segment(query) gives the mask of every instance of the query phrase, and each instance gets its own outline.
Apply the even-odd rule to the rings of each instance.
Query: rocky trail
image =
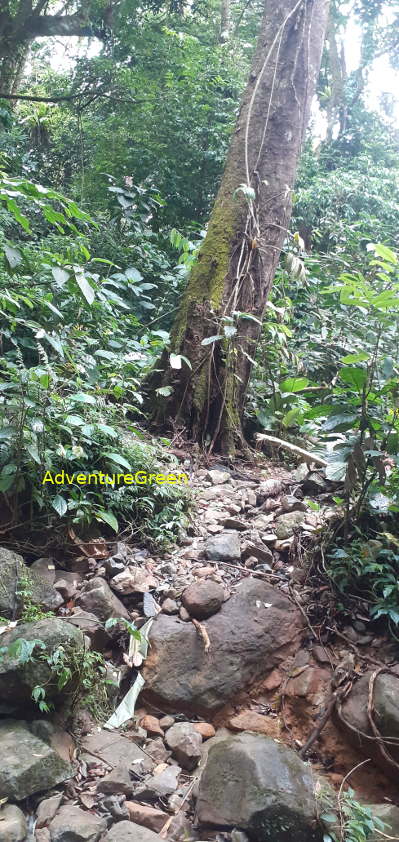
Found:
[[[177,548],[158,557],[149,550],[101,539],[77,543],[55,558],[25,558],[6,548],[0,549],[0,647],[0,842],[187,842],[322,842],[332,818],[340,825],[340,801],[347,776],[360,801],[373,805],[373,813],[386,820],[385,838],[399,839],[399,794],[397,788],[399,752],[399,673],[396,644],[376,632],[362,616],[331,628],[331,590],[308,571],[307,551],[337,516],[333,487],[319,470],[301,464],[294,471],[266,461],[231,469],[215,460],[210,467],[199,466],[190,477],[196,500],[192,523]],[[31,654],[36,642],[44,642],[47,651],[83,651],[83,647],[103,653],[112,684],[106,686],[115,712],[99,711],[101,725],[80,705],[68,720],[60,702],[60,685],[53,681],[54,668],[67,689],[69,678],[58,665]],[[18,581],[29,581],[30,598],[50,615],[19,623]],[[54,702],[54,712],[41,711],[31,700],[32,689],[45,687],[44,703]],[[132,621],[142,632],[141,640],[126,631]],[[14,649],[17,639],[25,640],[23,653]]]

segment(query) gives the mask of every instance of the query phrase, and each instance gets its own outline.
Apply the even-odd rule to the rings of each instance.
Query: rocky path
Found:
[[[243,466],[233,471],[218,463],[197,470],[192,478],[196,504],[192,525],[176,550],[158,557],[143,549],[99,541],[80,546],[65,558],[35,560],[30,566],[31,599],[56,615],[25,624],[2,621],[0,642],[4,646],[0,672],[0,842],[154,842],[161,838],[177,842],[322,842],[326,830],[319,817],[334,808],[335,793],[350,770],[370,757],[354,774],[352,783],[361,798],[379,805],[374,812],[387,818],[390,838],[399,838],[399,800],[395,786],[395,746],[391,746],[388,761],[377,745],[369,714],[370,678],[374,683],[373,705],[382,736],[399,738],[399,678],[395,667],[372,677],[377,665],[395,661],[388,641],[371,635],[361,619],[330,640],[306,619],[312,594],[300,550],[336,516],[331,490],[320,472],[301,465],[294,471],[264,463],[262,468]],[[119,685],[114,703],[124,700],[126,710],[118,730],[98,724],[82,709],[66,732],[48,662],[17,659],[11,645],[18,638],[44,641],[48,650],[82,646],[84,639],[105,657],[110,675]],[[16,583],[26,569],[22,557],[6,549],[0,551],[0,616],[18,616]],[[351,692],[342,696],[341,715],[329,720],[302,760],[299,753],[321,719],[334,689],[349,678]],[[105,628],[109,618],[122,618],[142,629],[149,641],[148,652],[124,634],[120,624]],[[46,717],[30,706],[32,690],[38,683],[46,688],[46,700],[53,698],[56,713]],[[134,689],[141,689],[133,717]]]

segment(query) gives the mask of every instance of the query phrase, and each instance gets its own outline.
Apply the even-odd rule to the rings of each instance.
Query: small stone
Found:
[[[43,557],[38,559],[34,561],[30,567],[31,573],[35,573],[40,579],[50,585],[53,585],[55,580],[56,574],[56,570],[54,562],[52,558]]]
[[[250,710],[246,711],[243,711],[229,720],[229,726],[236,731],[250,731],[268,735],[270,735],[270,720],[261,714]]]
[[[261,536],[263,543],[272,545],[273,546],[277,540],[277,536],[274,532],[270,532],[268,533],[263,533]]]
[[[278,670],[274,668],[269,674],[263,683],[264,690],[271,691],[277,689],[281,684],[283,680],[283,674]]]
[[[63,600],[66,601],[73,599],[77,592],[77,587],[71,582],[62,578],[57,580],[54,584],[55,589],[59,592]]]
[[[291,474],[291,480],[296,483],[302,483],[309,474],[309,469],[307,463],[301,463]]]
[[[265,498],[271,496],[276,496],[282,492],[284,487],[282,481],[277,479],[268,479],[260,484],[257,490],[260,497]]]
[[[128,769],[123,764],[117,766],[100,780],[97,785],[97,792],[109,795],[121,793],[128,797],[132,795],[133,791],[133,783],[130,777]]]
[[[146,747],[146,753],[150,755],[155,764],[159,764],[164,762],[168,760],[171,755],[171,752],[167,750],[164,744],[163,739],[159,737],[160,738],[152,739]],[[174,719],[172,723],[174,725]],[[173,719],[172,717],[169,718]]]
[[[156,833],[160,833],[168,818],[168,814],[159,809],[150,806],[144,805],[131,801],[126,801],[125,805],[129,813],[130,821],[135,822],[139,825],[148,828]]]
[[[85,811],[75,806],[66,805],[61,807],[57,814],[50,824],[50,834],[51,842],[85,842],[98,842],[101,836],[107,829],[107,823],[104,819],[87,811]]]
[[[206,478],[212,482],[212,485],[218,485],[223,484],[231,480],[231,476],[229,472],[221,470],[213,469],[207,472]]]
[[[112,556],[103,561],[103,565],[108,576],[112,578],[123,572],[126,566],[126,562],[119,559],[114,556]]]
[[[79,596],[76,600],[76,605],[80,606],[82,609],[94,614],[98,619],[104,623],[109,617],[123,618],[129,620],[131,619],[125,607],[112,591],[106,581],[98,576],[86,582]]]
[[[305,503],[297,498],[293,495],[284,495],[281,499],[281,507],[285,513],[293,511],[302,511],[306,512],[308,507]]]
[[[146,618],[158,616],[157,615],[159,612],[160,608],[151,593],[147,592],[143,594],[143,611]]]
[[[248,529],[248,524],[244,521],[230,516],[224,521],[223,525],[225,529],[230,529],[240,531],[244,531]]]
[[[165,739],[167,744],[183,768],[190,771],[196,767],[201,756],[201,749],[202,739],[201,734],[194,728],[193,723],[185,722],[175,723],[166,733]]]
[[[179,609],[177,604],[175,600],[170,598],[166,598],[162,603],[161,608],[162,612],[169,615],[177,614]]]
[[[194,723],[195,730],[201,735],[203,740],[205,740],[214,737],[216,733],[215,728],[210,723],[204,722],[198,722]]]
[[[110,584],[112,588],[121,594],[145,593],[152,589],[158,588],[158,580],[150,573],[145,569],[139,567],[129,566],[121,573],[111,579]]]
[[[180,619],[187,622],[188,621],[190,621],[190,616],[188,612],[184,606],[181,606],[179,610],[179,615]]]
[[[258,562],[271,563],[273,560],[273,553],[268,547],[255,544],[251,542],[245,542],[242,549],[241,554],[241,559],[244,561],[251,557],[255,557]]]
[[[0,842],[25,842],[27,831],[27,823],[23,812],[18,806],[11,804],[4,804],[0,810]]]
[[[327,490],[327,483],[324,477],[320,473],[316,472],[310,472],[302,484],[303,491],[308,494],[319,494]]]
[[[207,558],[217,561],[228,561],[240,559],[240,543],[238,533],[234,531],[229,532],[223,531],[224,532],[207,539],[205,543],[205,554]]]
[[[298,527],[302,524],[305,517],[304,512],[295,511],[277,516],[275,531],[278,539],[283,540],[292,537]]]
[[[159,719],[154,716],[147,714],[140,719],[139,722],[140,727],[144,728],[150,736],[164,736],[164,732],[160,725]]]
[[[137,787],[135,791],[135,796],[141,800],[148,800],[152,801],[156,798],[164,798],[172,794],[178,788],[178,777],[181,772],[181,768],[175,764],[167,767],[164,771],[146,778],[144,782]]]
[[[120,821],[111,828],[101,842],[159,842],[159,836],[149,829],[139,825],[137,823],[130,821]]]
[[[175,718],[169,715],[162,717],[159,721],[160,726],[165,730],[166,730],[171,727],[175,724]]]
[[[208,579],[200,582],[194,583],[184,590],[182,597],[182,602],[190,616],[200,620],[208,618],[219,611],[224,601],[224,589],[221,585],[214,581]]]
[[[35,833],[35,842],[51,842],[50,833],[49,829],[47,828],[36,828]]]
[[[48,825],[55,815],[61,803],[63,797],[63,793],[57,793],[57,794],[45,799],[41,801],[37,809],[37,816],[36,827],[41,828]]]
[[[198,578],[201,578],[206,577],[212,575],[215,569],[214,567],[210,566],[205,566],[194,569],[193,572],[192,570],[194,576]]]
[[[239,505],[234,503],[229,503],[226,507],[228,512],[233,515],[235,514],[239,514],[243,508]]]

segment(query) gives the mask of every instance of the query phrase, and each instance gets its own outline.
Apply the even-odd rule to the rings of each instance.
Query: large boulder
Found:
[[[252,842],[321,842],[323,835],[317,821],[317,809],[312,775],[308,766],[292,750],[268,737],[245,732],[237,736],[232,736],[212,746],[200,781],[197,809],[197,818],[201,826],[228,828],[237,827],[245,831]]]
[[[387,773],[397,777],[397,771],[383,756],[371,728],[368,713],[370,679],[373,673],[368,672],[355,683],[350,693],[343,703],[339,713],[335,715],[336,722],[345,732],[348,738],[356,747],[363,750]],[[382,673],[375,678],[373,698],[374,720],[382,737],[399,739],[399,676],[392,673]],[[399,748],[387,743],[386,750],[399,763]]]
[[[146,689],[165,706],[203,712],[212,711],[219,708],[239,691],[264,675],[283,660],[287,654],[298,646],[298,635],[303,623],[300,613],[282,593],[259,580],[250,578],[242,583],[233,597],[223,605],[219,613],[202,622],[210,641],[210,649],[206,652],[202,638],[192,624],[183,622],[178,618],[161,613],[154,621],[150,633],[150,651],[145,663],[144,674]]]
[[[80,606],[83,610],[93,614],[103,623],[108,619],[112,617],[120,617],[129,620],[130,616],[127,610],[123,604],[113,592],[105,580],[100,577],[95,577],[85,583],[80,595],[76,600],[76,605]]]
[[[40,569],[29,569],[21,555],[4,547],[0,547],[0,616],[10,619],[20,618],[24,605],[23,591],[27,592],[31,600],[46,611],[55,610],[63,603],[63,599],[47,578],[43,576]]]
[[[34,735],[25,721],[5,720],[0,722],[0,798],[6,798],[19,801],[34,793],[47,790],[71,776],[72,772],[71,767],[48,743]]]
[[[81,631],[64,620],[52,616],[32,623],[21,624],[1,636],[1,646],[5,649],[0,660],[0,701],[16,704],[31,703],[31,696],[33,688],[37,685],[45,687],[47,699],[54,699],[59,693],[57,686],[57,677],[45,660],[35,656],[35,649],[33,653],[33,659],[24,663],[23,658],[10,655],[7,651],[9,647],[19,639],[28,641],[37,640],[44,644],[45,649],[36,648],[37,655],[43,654],[51,655],[61,644],[66,651],[83,649],[84,639]],[[67,692],[68,686],[63,687],[63,693]]]

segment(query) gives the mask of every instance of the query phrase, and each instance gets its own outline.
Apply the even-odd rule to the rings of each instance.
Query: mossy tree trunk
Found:
[[[183,361],[181,369],[170,369],[166,353],[157,369],[162,373],[162,385],[174,389],[168,398],[160,397],[156,413],[158,422],[173,421],[185,429],[188,436],[210,448],[230,453],[241,438],[241,421],[249,379],[266,303],[291,215],[292,191],[302,142],[318,75],[328,13],[328,0],[265,0],[265,10],[251,72],[243,98],[222,181],[211,216],[207,233],[189,280],[172,332],[172,353],[189,358],[191,368]],[[221,338],[211,341],[212,335]]]

